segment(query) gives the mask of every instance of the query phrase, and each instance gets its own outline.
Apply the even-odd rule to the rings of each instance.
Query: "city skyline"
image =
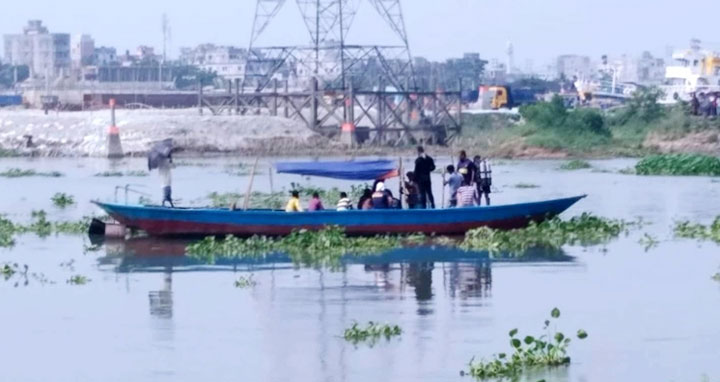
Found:
[[[720,43],[714,42],[705,25],[712,25],[713,15],[720,12],[720,4],[709,0],[697,0],[689,9],[704,9],[709,12],[694,12],[691,19],[678,19],[677,4],[668,0],[645,1],[646,6],[634,5],[632,9],[622,8],[620,0],[608,0],[601,4],[591,3],[579,5],[571,0],[558,0],[549,5],[523,0],[511,5],[469,0],[452,0],[444,1],[414,0],[413,4],[402,2],[413,55],[438,60],[459,56],[466,52],[479,52],[484,59],[503,58],[508,41],[513,42],[517,66],[522,67],[530,59],[536,67],[552,62],[558,55],[569,53],[587,55],[597,60],[602,54],[618,55],[625,54],[636,55],[646,50],[663,56],[669,47],[679,48],[688,46],[690,38],[699,38],[710,48],[720,48]],[[51,32],[92,35],[97,45],[117,47],[119,53],[144,45],[154,46],[159,53],[162,48],[162,14],[168,14],[172,31],[168,54],[176,58],[180,48],[206,42],[244,47],[248,46],[255,1],[233,2],[225,0],[207,0],[201,9],[189,4],[177,4],[164,0],[147,4],[137,0],[126,0],[123,6],[108,12],[107,4],[80,0],[59,9],[49,0],[29,0],[20,4],[9,4],[0,16],[0,34],[20,33],[28,19],[42,19]],[[290,1],[266,30],[258,45],[283,45],[306,44],[309,38],[294,2]],[[376,27],[377,16],[368,4],[362,4],[355,23],[348,37],[348,42],[392,44],[391,33],[383,27]],[[652,17],[644,10],[652,5]],[[437,25],[434,29],[426,28],[430,24]],[[643,32],[627,33],[630,29]]]

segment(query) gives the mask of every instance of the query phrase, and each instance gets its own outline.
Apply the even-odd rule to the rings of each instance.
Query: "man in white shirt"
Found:
[[[172,161],[170,157],[161,159],[158,168],[159,174],[162,181],[163,197],[162,206],[165,206],[165,202],[169,202],[170,206],[174,208],[174,205],[172,199],[171,181],[172,181],[171,173]]]

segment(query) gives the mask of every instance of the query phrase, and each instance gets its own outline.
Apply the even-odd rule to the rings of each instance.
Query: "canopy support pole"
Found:
[[[245,196],[243,207],[243,210],[247,210],[249,205],[250,200],[250,196],[253,186],[254,179],[257,166],[260,157],[256,157],[251,173],[250,179],[247,190]]]

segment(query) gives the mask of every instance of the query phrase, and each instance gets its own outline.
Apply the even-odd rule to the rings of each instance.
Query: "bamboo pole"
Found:
[[[399,157],[399,165],[398,170],[399,174],[399,191],[400,209],[403,209],[403,204],[404,190],[403,183],[404,185],[403,168],[403,162],[402,157]]]
[[[446,179],[446,170],[447,169],[443,168],[442,175],[442,201],[441,205],[443,210],[445,207],[445,191],[446,187],[445,183]]]
[[[251,173],[251,175],[247,190],[245,196],[243,207],[243,210],[247,210],[249,205],[251,191],[252,191],[255,174],[259,158],[260,157],[256,157]]]
[[[270,187],[271,195],[274,195],[274,191],[273,174],[273,167],[272,163],[271,163],[268,171]]]

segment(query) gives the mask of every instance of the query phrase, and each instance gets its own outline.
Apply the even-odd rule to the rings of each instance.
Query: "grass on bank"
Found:
[[[587,107],[572,109],[566,107],[564,101],[559,95],[548,101],[520,107],[520,115],[493,114],[463,115],[464,126],[461,138],[453,144],[458,147],[469,148],[495,156],[517,156],[526,151],[532,156],[532,149],[553,153],[564,153],[574,156],[626,156],[639,157],[657,153],[658,149],[654,144],[648,142],[650,137],[661,137],[667,140],[680,139],[692,133],[709,131],[720,133],[720,119],[708,119],[690,115],[688,105],[683,103],[667,107],[658,103],[662,94],[656,89],[646,89],[637,92],[624,106],[605,111]]]

